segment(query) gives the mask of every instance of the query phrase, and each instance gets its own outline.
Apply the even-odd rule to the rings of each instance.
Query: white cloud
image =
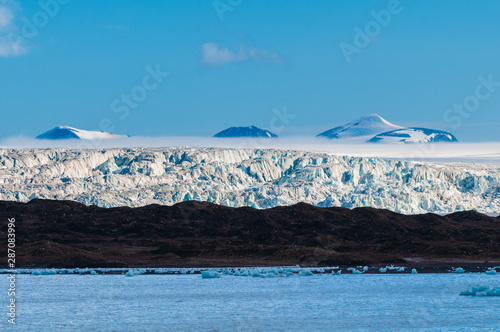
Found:
[[[10,57],[19,56],[25,54],[28,50],[26,46],[19,41],[19,36],[16,37],[15,35],[18,28],[14,23],[15,16],[13,11],[19,7],[19,4],[17,2],[9,0],[0,0],[0,57]]]
[[[0,29],[8,27],[12,24],[12,19],[13,21],[14,16],[11,10],[5,6],[1,5],[0,6]]]
[[[241,44],[237,52],[233,51],[226,47],[222,48],[216,43],[210,42],[202,45],[203,63],[207,65],[218,66],[231,63],[244,62],[273,63],[282,63],[283,61],[277,53],[263,49],[252,48]]]
[[[8,37],[4,36],[0,36],[0,57],[13,57],[22,55],[27,53],[28,49],[22,44],[16,43],[16,42],[9,39]]]

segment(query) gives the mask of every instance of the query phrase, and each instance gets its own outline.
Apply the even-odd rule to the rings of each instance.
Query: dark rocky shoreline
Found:
[[[371,208],[321,208],[302,203],[291,206],[260,210],[247,207],[231,208],[204,202],[189,201],[170,206],[153,205],[139,208],[124,207],[105,209],[69,201],[33,200],[28,203],[0,201],[2,221],[0,236],[2,246],[6,247],[8,218],[16,218],[16,268],[124,267],[194,267],[227,266],[331,266],[382,265],[393,264],[418,267],[425,271],[444,272],[449,266],[460,266],[480,270],[488,266],[500,266],[500,219],[469,211],[442,216],[433,214],[407,215]],[[4,259],[0,264],[0,268],[6,268],[8,263]]]

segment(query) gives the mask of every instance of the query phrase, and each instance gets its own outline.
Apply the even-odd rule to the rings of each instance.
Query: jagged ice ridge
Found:
[[[245,206],[266,208],[303,202],[325,207],[338,206],[351,208],[365,206],[388,209],[403,213],[450,212],[474,209],[486,213],[500,213],[500,172],[498,168],[472,165],[419,163],[387,160],[376,158],[344,157],[320,153],[254,149],[192,148],[117,148],[104,150],[48,149],[0,149],[0,199],[25,202],[35,198],[69,200],[105,207],[128,206],[134,207],[152,204],[172,204],[187,200],[201,200],[234,207]]]

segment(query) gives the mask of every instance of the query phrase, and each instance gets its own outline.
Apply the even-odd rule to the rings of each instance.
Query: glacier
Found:
[[[0,149],[0,200],[25,202],[35,199],[75,200],[84,204],[105,207],[129,206],[136,207],[152,204],[170,205],[187,200],[200,200],[233,207],[249,206],[256,208],[267,208],[304,202],[323,207],[336,206],[350,208],[367,206],[388,209],[396,212],[410,214],[431,212],[444,213],[467,210],[496,214],[500,212],[500,171],[498,166],[491,165],[400,161],[369,157],[341,156],[328,153],[253,148],[243,149],[220,148],[170,147],[166,148],[119,148],[97,149],[38,148],[34,149]]]

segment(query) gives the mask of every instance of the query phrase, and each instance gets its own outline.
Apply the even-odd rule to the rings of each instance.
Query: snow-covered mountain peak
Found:
[[[67,126],[58,126],[36,137],[38,139],[49,139],[53,140],[68,139],[76,139],[87,140],[102,139],[125,138],[129,136],[123,135],[117,135],[105,132],[91,131],[83,130]]]
[[[374,143],[384,143],[388,144],[407,143],[426,143],[449,142],[458,142],[455,136],[450,133],[444,131],[432,129],[422,128],[418,128],[405,128],[391,131],[379,134],[372,138],[367,142]]]
[[[395,125],[384,119],[377,114],[369,114],[344,125],[336,127],[319,134],[318,136],[332,139],[347,138],[354,138],[368,136],[373,136],[385,132],[403,128],[403,127]]]
[[[220,132],[214,135],[214,137],[264,137],[275,138],[279,136],[267,130],[259,128],[255,126],[251,126],[247,127],[231,127]]]

